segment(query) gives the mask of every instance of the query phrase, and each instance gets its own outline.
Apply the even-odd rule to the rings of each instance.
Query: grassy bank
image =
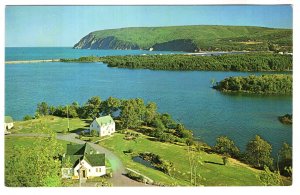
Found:
[[[110,149],[120,157],[125,166],[135,170],[148,177],[158,183],[168,185],[190,185],[190,175],[189,158],[187,150],[187,146],[181,146],[173,144],[151,141],[150,137],[143,135],[135,140],[124,140],[124,134],[115,133],[115,135],[108,139],[101,141],[99,144]],[[201,151],[196,154],[202,158],[199,164],[199,174],[201,175],[200,184],[207,186],[242,186],[261,185],[256,177],[256,176],[260,171],[249,167],[249,166],[230,158],[228,165],[223,165],[222,156],[215,154],[209,154]],[[162,159],[167,160],[173,163],[175,170],[171,172],[171,176],[164,173],[158,170],[155,170],[139,163],[133,161],[131,158],[141,152],[151,152],[160,155]],[[133,154],[126,153],[129,149],[133,149]]]

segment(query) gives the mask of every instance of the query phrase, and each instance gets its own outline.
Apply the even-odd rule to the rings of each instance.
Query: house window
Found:
[[[90,172],[91,172],[90,168],[89,171]]]

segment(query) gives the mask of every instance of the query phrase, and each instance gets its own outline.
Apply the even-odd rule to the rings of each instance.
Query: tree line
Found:
[[[185,128],[183,124],[177,122],[167,113],[158,113],[156,103],[150,102],[146,105],[142,98],[128,99],[119,99],[114,97],[110,97],[103,102],[99,96],[94,96],[89,99],[82,106],[78,102],[74,102],[69,105],[62,105],[56,106],[49,105],[45,102],[38,103],[36,111],[35,118],[47,115],[52,115],[60,117],[66,117],[73,118],[78,117],[84,119],[93,119],[100,116],[110,115],[118,121],[117,126],[118,129],[124,129],[131,128],[157,138],[158,141],[167,142],[193,142],[193,136],[192,131]],[[25,115],[24,120],[32,119],[33,117]],[[151,128],[145,128],[142,126],[153,127]]]
[[[248,142],[246,146],[246,152],[241,152],[240,150],[231,139],[226,136],[221,136],[216,139],[216,144],[212,148],[213,151],[219,154],[223,155],[227,157],[232,157],[240,160],[256,168],[261,169],[266,169],[266,167],[274,171],[279,171],[283,175],[291,177],[292,161],[292,147],[287,144],[288,143],[283,143],[283,144],[278,154],[278,158],[275,166],[274,160],[271,156],[272,149],[272,145],[266,141],[258,135],[254,135],[256,136]]]
[[[230,54],[206,56],[186,55],[181,54],[163,55],[138,55],[116,56],[97,57],[95,56],[82,57],[77,59],[61,59],[62,62],[102,62],[106,64],[110,67],[137,69],[167,70],[189,70],[212,71],[287,71],[292,70],[292,55],[285,55],[266,53],[249,53],[247,54]]]
[[[292,89],[293,79],[292,75],[284,74],[270,74],[268,75],[264,75],[258,76],[252,75],[243,77],[241,76],[230,77],[216,83],[216,85],[212,88],[225,92],[239,92],[248,93],[271,94],[292,94]]]

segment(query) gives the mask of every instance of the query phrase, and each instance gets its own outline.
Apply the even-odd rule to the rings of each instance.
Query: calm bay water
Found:
[[[282,124],[277,120],[277,116],[292,112],[292,96],[235,95],[229,95],[223,94],[210,88],[212,79],[219,81],[229,76],[248,75],[252,73],[241,72],[173,71],[133,70],[127,69],[109,68],[103,63],[63,63],[57,62],[53,63],[12,64],[5,64],[5,114],[11,116],[15,119],[20,120],[27,114],[33,115],[36,108],[37,103],[45,101],[52,105],[61,105],[77,101],[82,105],[89,97],[99,95],[103,100],[111,96],[122,98],[129,98],[142,97],[146,102],[151,101],[156,102],[160,112],[168,112],[177,120],[184,123],[187,128],[192,129],[195,135],[210,144],[214,144],[216,136],[226,135],[234,140],[238,146],[244,149],[247,142],[257,133],[272,144],[276,153],[284,141],[291,144],[292,140],[292,126]],[[98,50],[74,50],[70,48],[6,48],[6,60],[54,59],[63,58],[76,58],[81,56],[94,55],[98,56],[155,53],[146,51]],[[160,53],[172,53],[170,52],[156,52]]]

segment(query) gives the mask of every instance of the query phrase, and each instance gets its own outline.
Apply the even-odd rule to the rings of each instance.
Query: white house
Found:
[[[67,147],[67,151],[62,160],[62,166],[61,170],[62,172],[62,178],[82,179],[86,179],[95,177],[99,177],[105,175],[106,173],[105,158],[105,154],[101,154],[97,151],[92,148],[89,144],[85,143],[86,144],[68,144]]]
[[[111,116],[110,115],[106,115],[108,116],[105,116],[97,118],[91,123],[90,128],[90,133],[92,130],[96,130],[100,137],[108,135],[110,135],[115,132],[115,123]]]
[[[13,129],[14,124],[13,126],[13,121],[12,117],[8,116],[5,116],[4,128],[5,134],[9,134],[10,132],[7,131],[10,130],[12,127]]]

